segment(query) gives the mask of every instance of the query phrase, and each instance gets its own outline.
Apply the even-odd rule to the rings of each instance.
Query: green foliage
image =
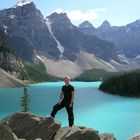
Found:
[[[0,46],[0,52],[12,53],[12,50],[5,44],[1,43]]]
[[[0,30],[0,52],[4,55],[4,59],[5,58],[3,62],[0,66],[0,67],[6,71],[11,73],[13,72],[20,73],[18,78],[22,80],[29,80],[35,82],[55,81],[57,81],[61,79],[54,76],[52,76],[46,73],[46,69],[43,63],[40,60],[38,64],[28,63],[30,62],[25,62],[24,65],[25,66],[22,70],[21,65],[17,65],[16,63],[11,63],[11,58],[14,60],[21,61],[21,63],[22,63],[21,59],[17,56],[15,52],[8,46],[7,42],[8,42],[6,38],[7,38],[5,34]],[[22,52],[26,52],[25,56],[29,56],[30,53],[31,54],[32,54],[33,48],[32,44],[25,39],[21,38],[16,38],[16,40],[15,42],[15,38],[13,38],[15,44],[23,47],[19,47],[20,51]],[[28,42],[29,43],[30,46],[30,49],[27,47]],[[25,41],[21,45],[20,44],[22,40],[23,41]],[[25,58],[28,60],[30,60],[30,57]],[[29,54],[28,55],[27,53],[29,52]],[[9,45],[11,46],[11,44]],[[28,48],[29,50],[27,50]],[[32,56],[31,57],[32,59]]]
[[[23,96],[22,96],[20,101],[23,113],[24,112],[26,112],[30,111],[29,107],[29,103],[30,99],[29,101],[29,95],[27,89],[27,87],[24,87],[24,92]]]
[[[29,80],[36,82],[40,82],[53,81],[57,81],[61,79],[54,76],[52,76],[46,73],[46,69],[43,63],[41,61],[37,64],[34,64],[27,62],[24,63],[25,68],[27,72],[27,76]]]
[[[121,73],[112,72],[108,72],[102,69],[91,69],[93,70],[88,70],[86,71],[82,74],[74,79],[76,81],[98,81],[102,79],[104,82],[104,80],[109,78],[110,77],[114,75],[117,75]]]
[[[0,52],[2,52],[9,53],[10,55],[10,53],[15,55],[14,51],[8,46],[6,38],[6,36],[0,29]]]
[[[140,97],[140,70],[136,70],[138,71],[135,71],[127,73],[122,74],[118,76],[114,76],[106,80],[100,85],[99,89],[105,92],[113,94],[118,94],[124,96],[136,97]]]
[[[26,72],[25,72],[23,68],[22,70],[22,61],[19,57],[10,46],[8,43],[7,39],[8,37],[4,32],[0,30],[0,51],[2,58],[1,62],[0,67],[1,68],[8,72],[8,73],[12,73],[15,72],[19,75],[17,75],[19,79],[23,80],[27,79]],[[17,62],[19,63],[16,63]]]

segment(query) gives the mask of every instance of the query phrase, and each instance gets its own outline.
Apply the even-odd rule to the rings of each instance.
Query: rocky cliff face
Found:
[[[20,79],[24,79],[26,77],[26,73],[24,69],[24,66],[22,61],[17,55],[8,45],[6,42],[6,36],[0,29],[0,68],[4,69],[6,71],[12,75]]]
[[[20,139],[31,140],[73,140],[115,140],[114,136],[111,134],[102,134],[100,135],[97,130],[93,130],[93,129],[80,126],[76,126],[72,128],[67,127],[61,128],[61,124],[58,122],[54,121],[52,117],[44,117],[46,118],[35,116],[29,113],[16,113],[10,116],[9,116],[2,121],[0,123],[0,139],[5,140],[16,140]]]
[[[80,31],[81,32],[85,34],[86,35],[94,35],[92,36],[96,35],[96,29],[89,21],[85,21],[78,26],[78,27]]]
[[[107,61],[111,59],[113,59],[117,60],[117,57],[114,45],[108,41],[102,40],[95,36],[88,36],[84,35],[80,32],[79,31],[77,27],[73,25],[72,24],[65,13],[64,14],[60,14],[54,13],[53,14],[47,17],[47,18],[51,24],[50,23],[52,31],[55,36],[60,42],[64,49],[64,50],[63,54],[64,58],[73,59],[75,59],[77,55],[80,51],[88,52],[89,53],[94,54],[98,57],[103,59]],[[106,53],[106,52],[110,52],[111,53]]]
[[[136,57],[140,54],[140,50],[139,46],[140,44],[139,40],[140,36],[140,20],[136,20],[135,22],[128,24],[124,26],[111,26],[109,22],[107,21],[103,22],[103,24],[97,28],[96,29],[91,27],[92,26],[86,28],[79,25],[79,30],[83,33],[87,35],[93,36],[95,35],[102,39],[107,40],[115,44],[115,48],[116,48],[119,54],[123,54],[122,53],[126,55],[126,57],[132,58]]]
[[[3,140],[18,140],[18,139],[8,126],[4,124],[0,124],[0,139]]]
[[[11,87],[9,88],[22,87],[27,85],[22,81],[18,79],[14,76],[11,75],[2,69],[0,67],[0,88],[7,88]]]
[[[129,138],[128,140],[140,140],[140,134],[139,133]]]
[[[35,56],[34,53],[35,52],[38,54],[44,55],[51,59],[59,60],[60,59],[67,59],[73,61],[77,58],[77,55],[81,50],[90,53],[95,54],[96,56],[101,58],[107,61],[111,59],[113,59],[117,60],[117,57],[115,49],[113,44],[107,41],[101,40],[97,37],[91,37],[84,35],[80,32],[79,32],[78,28],[71,23],[66,14],[61,13],[61,14],[54,13],[49,16],[45,18],[43,16],[39,10],[38,10],[33,2],[26,2],[26,4],[23,0],[20,4],[18,4],[11,8],[2,10],[0,12],[0,24],[5,28],[5,32],[10,36],[10,43],[15,50],[19,53],[21,57],[25,60],[31,61],[32,60],[30,56]],[[28,53],[26,48],[28,48],[29,52]],[[26,55],[23,51],[27,52]],[[111,53],[106,53],[106,52],[110,52]],[[23,39],[21,42],[21,38]],[[23,48],[25,49],[20,49]]]
[[[31,52],[33,47],[35,50],[44,54],[51,53],[49,54],[53,53],[51,49],[54,49],[52,48],[56,47],[56,43],[51,36],[49,32],[43,16],[39,10],[38,10],[33,2],[32,2],[19,6],[17,5],[11,8],[0,11],[0,15],[1,23],[6,29],[7,34],[8,34],[13,38],[18,38],[18,44],[16,41],[17,39],[14,39],[14,43],[11,38],[11,40],[10,42],[15,49],[16,50],[20,51],[20,55],[22,52],[22,50],[20,50],[20,47],[23,46],[22,42],[19,42],[19,38],[24,38],[22,39],[26,40],[26,45]],[[50,47],[50,49],[47,48]],[[31,46],[32,43],[32,48]],[[24,54],[23,57],[24,59]]]

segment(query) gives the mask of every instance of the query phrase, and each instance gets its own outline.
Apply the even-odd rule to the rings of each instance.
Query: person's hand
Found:
[[[69,107],[72,107],[73,103],[71,103],[70,102]]]

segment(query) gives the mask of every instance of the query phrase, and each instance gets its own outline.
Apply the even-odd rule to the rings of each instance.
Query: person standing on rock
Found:
[[[70,77],[68,76],[64,77],[64,79],[65,84],[66,85],[62,86],[62,88],[60,96],[59,103],[56,104],[56,106],[55,104],[51,113],[51,116],[54,118],[58,110],[59,110],[65,107],[68,114],[68,116],[69,126],[72,127],[74,126],[74,116],[73,111],[74,95],[74,88],[71,84],[70,86],[70,78]]]

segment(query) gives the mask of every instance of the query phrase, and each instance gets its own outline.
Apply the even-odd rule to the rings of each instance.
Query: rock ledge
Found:
[[[105,133],[107,134],[99,134],[99,132],[98,131],[91,128],[87,128],[83,126],[74,126],[73,128],[67,127],[65,127],[61,128],[61,126],[60,122],[55,121],[52,117],[42,117],[36,116],[30,113],[16,113],[9,116],[0,122],[0,140],[115,140],[115,136],[114,138],[113,134]]]

